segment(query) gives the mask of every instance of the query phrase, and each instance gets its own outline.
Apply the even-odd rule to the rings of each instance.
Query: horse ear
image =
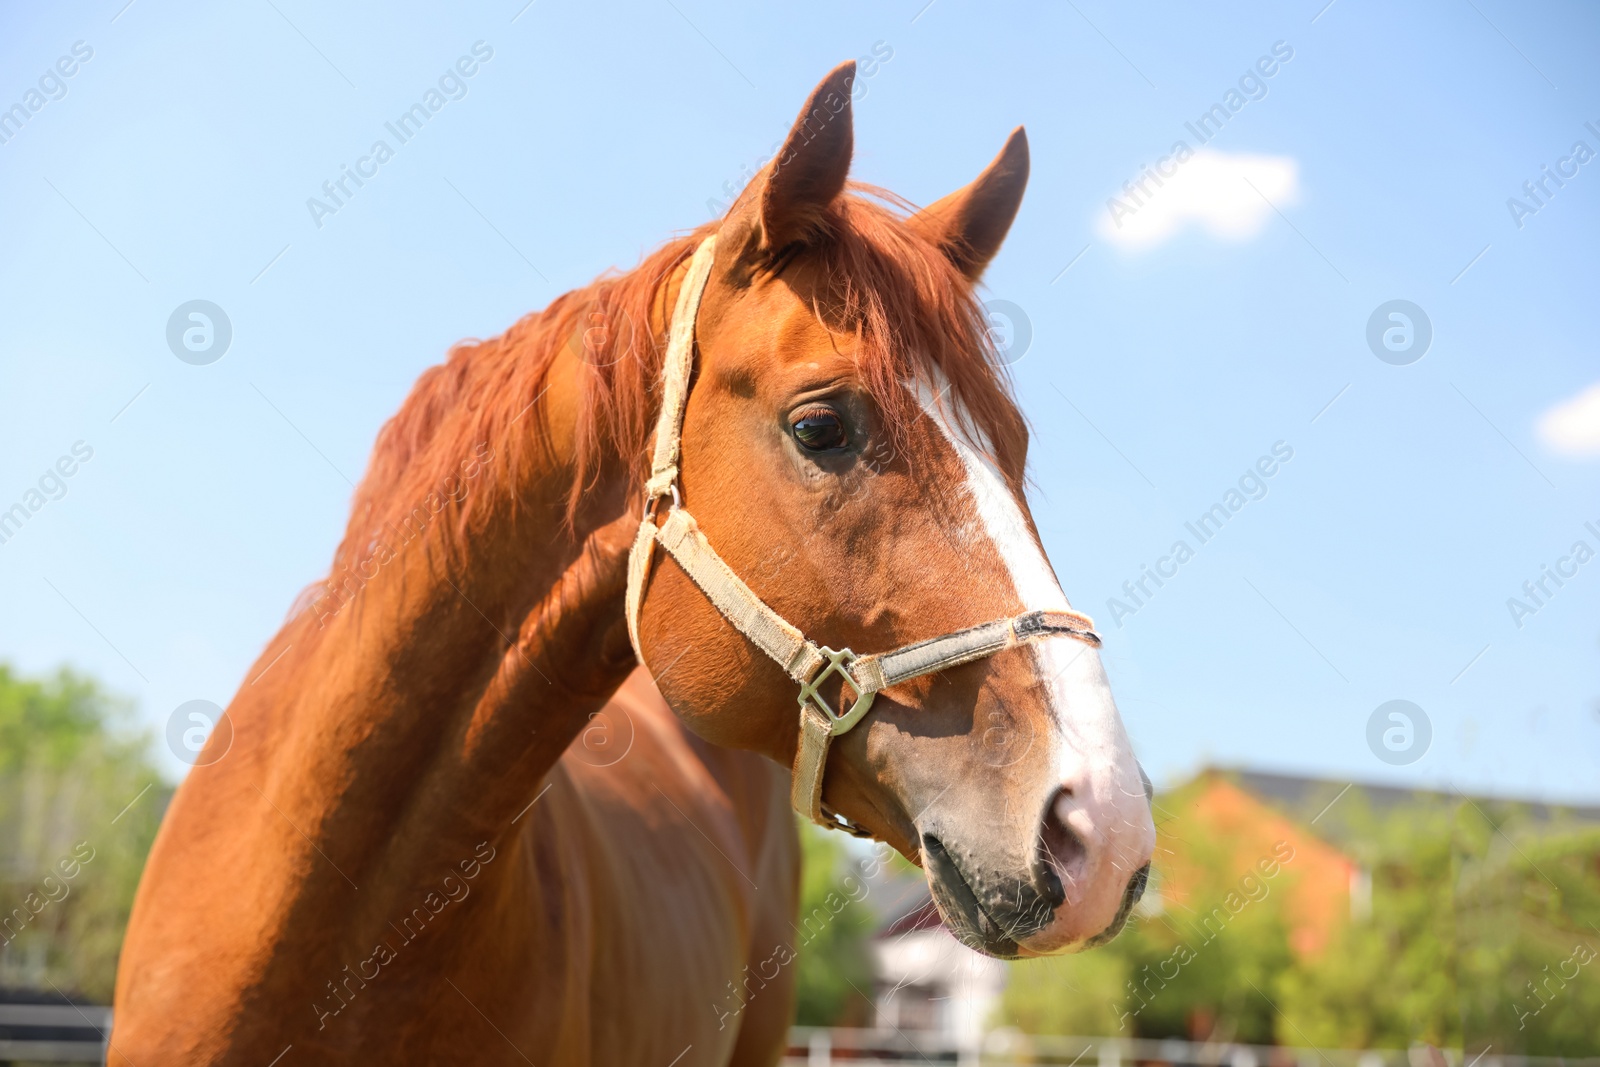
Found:
[[[781,148],[766,173],[759,198],[761,247],[772,252],[813,235],[819,227],[825,207],[843,190],[853,153],[853,128],[851,93],[857,66],[853,60],[842,63],[826,75],[810,95]]]
[[[967,186],[945,197],[914,215],[909,221],[913,228],[942,248],[952,263],[970,279],[976,281],[1000,247],[1018,211],[1029,174],[1029,151],[1024,128],[1018,127],[1011,134],[1002,150],[980,176]]]

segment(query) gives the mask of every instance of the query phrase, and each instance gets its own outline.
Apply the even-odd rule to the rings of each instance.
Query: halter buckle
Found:
[[[848,667],[856,661],[857,655],[848,648],[836,651],[824,646],[818,650],[827,662],[809,681],[802,683],[798,699],[802,709],[809,704],[817,708],[830,720],[829,736],[839,736],[853,728],[869,711],[878,691],[864,688],[849,672]],[[818,687],[832,674],[838,674],[846,685],[857,694],[853,706],[842,715],[838,715],[818,691]]]

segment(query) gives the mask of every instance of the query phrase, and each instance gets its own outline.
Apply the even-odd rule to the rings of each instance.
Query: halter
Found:
[[[1032,611],[910,644],[890,652],[864,655],[817,645],[765,603],[722,561],[681,501],[678,484],[682,425],[693,368],[694,332],[699,304],[712,266],[716,238],[704,239],[692,257],[673,312],[663,370],[663,400],[657,425],[651,474],[646,484],[643,517],[629,557],[626,602],[628,632],[641,664],[645,664],[638,629],[644,584],[650,572],[655,546],[660,543],[720,613],[740,632],[781,667],[799,686],[800,726],[790,799],[795,810],[825,827],[867,837],[872,835],[824,806],[821,792],[830,740],[849,731],[865,717],[881,689],[983,658],[1027,641],[1058,635],[1073,637],[1096,647],[1102,643],[1089,617],[1075,611]],[[856,695],[850,709],[837,713],[818,690],[834,674]],[[671,502],[663,522],[656,524],[657,503],[670,495]]]

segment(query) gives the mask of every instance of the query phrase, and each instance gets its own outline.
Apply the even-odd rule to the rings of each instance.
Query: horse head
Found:
[[[1072,611],[1044,553],[1024,495],[1027,431],[989,337],[974,288],[1017,214],[1028,172],[1027,138],[1019,128],[976,181],[918,212],[883,191],[851,184],[853,64],[843,64],[817,86],[780,150],[667,285],[675,344],[668,349],[664,408],[630,593],[636,644],[672,707],[701,737],[797,766],[796,807],[825,823],[880,837],[924,868],[942,915],[964,944],[1001,957],[1079,950],[1114,936],[1142,891],[1154,843],[1149,784],[1133,755],[1086,618]]]

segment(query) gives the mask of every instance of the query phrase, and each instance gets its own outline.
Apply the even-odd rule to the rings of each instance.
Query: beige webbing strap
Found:
[[[1052,635],[1072,636],[1098,647],[1100,639],[1088,617],[1079,613],[1038,611],[973,627],[965,630],[915,643],[887,653],[861,656],[851,666],[851,673],[866,689],[881,690],[915,678],[986,657],[1018,643]]]
[[[666,495],[678,477],[682,426],[693,369],[694,335],[698,309],[714,258],[716,239],[714,235],[705,239],[694,252],[680,290],[670,326],[668,347],[663,364],[663,390],[661,411],[659,416],[650,477],[646,485],[647,499],[654,500]]]
[[[822,811],[822,791],[826,759],[831,738],[831,723],[825,714],[815,706],[807,704],[801,708],[799,737],[791,782],[791,805],[794,810],[823,825],[829,825]]]
[[[625,605],[625,611],[629,637],[639,663],[647,667],[644,660],[638,629],[644,583],[651,565],[657,530],[647,504],[644,518],[641,523],[629,556]]]
[[[877,692],[906,681],[971,662],[1025,642],[1053,635],[1072,636],[1096,647],[1102,643],[1089,617],[1077,612],[1037,611],[984,624],[908,645],[888,653],[857,656],[848,665],[849,676],[859,688],[857,695]],[[832,737],[849,729],[853,722],[835,722],[814,705],[804,704],[790,799],[794,808],[822,825],[860,834],[857,828],[826,811],[821,799],[826,758]]]
[[[657,536],[660,543],[721,613],[747,638],[781,666],[793,680],[804,683],[824,661],[820,651],[796,628],[756,596],[711,547],[692,517],[686,510],[675,508],[670,511]]]
[[[699,306],[714,259],[715,235],[705,238],[692,255],[675,304],[662,371],[662,403],[657,422],[650,477],[647,481],[644,514],[629,558],[625,604],[626,621],[630,639],[640,664],[646,666],[639,633],[639,622],[644,586],[653,561],[653,550],[658,531],[653,518],[655,501],[674,490],[678,469],[682,425],[693,368],[694,335]]]

